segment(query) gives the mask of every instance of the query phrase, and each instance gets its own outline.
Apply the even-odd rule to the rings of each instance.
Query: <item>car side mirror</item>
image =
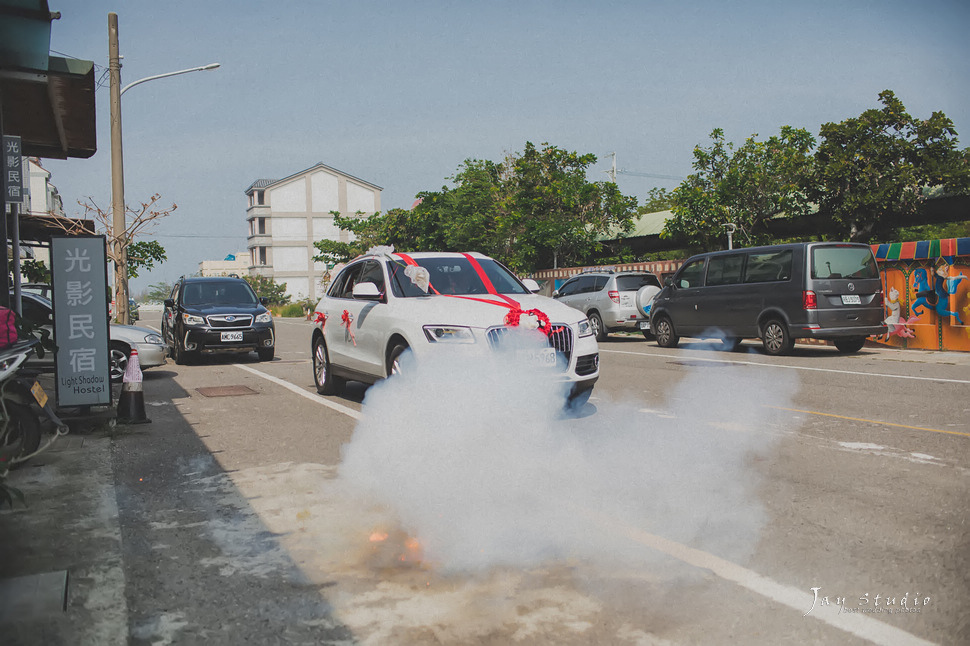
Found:
[[[267,306],[269,305],[269,301],[268,297],[259,297],[259,301],[263,306]]]
[[[175,304],[174,300],[170,298],[166,298],[163,302],[164,306],[170,308],[174,308]]]
[[[352,292],[353,298],[361,300],[379,300],[382,298],[382,294],[376,284],[372,282],[363,282],[354,285]]]
[[[539,285],[535,279],[527,278],[522,281],[524,286],[527,288],[530,293],[537,293],[541,290]]]

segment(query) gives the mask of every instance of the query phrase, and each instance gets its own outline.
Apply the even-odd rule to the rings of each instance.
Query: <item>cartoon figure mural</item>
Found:
[[[958,324],[964,324],[958,312],[947,310],[950,296],[957,293],[958,284],[967,277],[963,273],[951,278],[947,276],[948,267],[947,263],[940,263],[934,272],[933,285],[929,283],[927,269],[919,268],[914,271],[914,287],[918,296],[911,309],[917,317],[923,313],[922,307],[926,307],[934,311],[941,317],[950,316],[956,318]]]
[[[949,239],[878,244],[872,246],[883,280],[888,329],[887,334],[874,340],[896,347],[914,349],[970,351],[970,238]]]
[[[889,298],[886,304],[890,314],[884,321],[888,325],[888,330],[884,340],[887,340],[894,335],[904,338],[915,338],[914,333],[907,326],[918,321],[918,315],[903,319],[900,313],[899,290],[894,286],[889,288]]]

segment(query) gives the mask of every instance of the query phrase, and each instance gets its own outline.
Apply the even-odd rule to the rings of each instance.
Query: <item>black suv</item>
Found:
[[[176,364],[184,364],[194,361],[203,353],[256,351],[261,361],[272,361],[275,351],[275,328],[272,315],[265,306],[268,302],[266,298],[259,298],[245,279],[226,277],[183,277],[176,283],[169,298],[164,301],[165,307],[162,318],[162,335]]]

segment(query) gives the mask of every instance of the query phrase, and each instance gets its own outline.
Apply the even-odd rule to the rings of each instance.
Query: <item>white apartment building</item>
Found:
[[[227,255],[223,260],[207,260],[199,262],[199,268],[198,275],[205,277],[212,277],[229,276],[244,277],[249,273],[250,261],[250,253],[247,251]]]
[[[62,199],[56,187],[50,183],[51,172],[41,166],[41,159],[34,157],[24,157],[22,161],[26,188],[23,205],[19,210],[22,217],[39,217],[52,216],[62,218],[66,217]],[[21,247],[22,260],[31,257],[45,263],[49,269],[50,261],[49,247],[25,240]]]
[[[279,180],[258,179],[245,191],[248,198],[247,219],[249,230],[247,245],[249,252],[249,274],[267,276],[280,284],[286,283],[286,291],[295,301],[305,298],[318,299],[323,293],[323,276],[327,268],[324,263],[313,262],[312,258],[318,253],[313,243],[321,239],[349,242],[351,234],[335,227],[333,211],[347,217],[359,213],[369,217],[381,210],[381,187],[318,162],[315,166]]]

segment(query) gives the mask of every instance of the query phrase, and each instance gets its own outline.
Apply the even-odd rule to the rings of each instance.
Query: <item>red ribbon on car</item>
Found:
[[[481,265],[474,257],[467,253],[461,253],[469,262],[490,295],[498,297],[501,301],[462,295],[445,294],[444,296],[476,301],[504,307],[509,309],[504,321],[507,326],[514,327],[519,326],[522,314],[535,316],[538,322],[538,329],[548,336],[552,333],[549,317],[539,309],[533,309],[526,311],[522,310],[520,304],[512,298],[498,292]],[[394,255],[398,255],[407,265],[418,266],[417,262],[406,254],[398,252]],[[431,288],[435,294],[440,294],[432,285]]]
[[[354,333],[351,329],[351,325],[353,321],[353,318],[348,311],[349,310],[344,310],[342,314],[341,319],[347,330],[352,341],[354,346],[356,346],[356,342]]]

